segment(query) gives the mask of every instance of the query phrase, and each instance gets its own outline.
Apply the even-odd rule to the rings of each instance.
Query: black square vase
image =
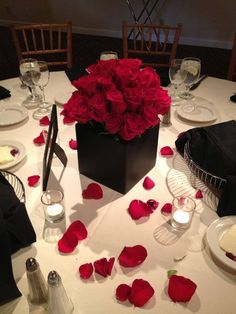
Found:
[[[80,173],[95,181],[123,194],[127,192],[143,177],[154,167],[156,160],[157,149],[159,130],[159,124],[155,127],[146,130],[141,136],[129,141],[115,141],[112,137],[100,134],[89,124],[82,124],[76,123],[76,133],[78,148],[78,160]]]

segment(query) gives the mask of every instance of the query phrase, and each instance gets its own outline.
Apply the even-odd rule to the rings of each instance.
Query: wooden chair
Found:
[[[66,23],[50,24],[18,24],[11,27],[13,41],[16,49],[18,60],[29,57],[34,58],[48,62],[48,66],[63,66],[68,68],[72,68],[72,25],[70,21]]]
[[[228,68],[227,79],[232,81],[235,80],[236,76],[236,33],[235,31],[234,37],[232,49],[231,54],[230,60]]]
[[[161,67],[169,67],[172,59],[175,58],[181,32],[183,26],[179,23],[176,27],[165,25],[143,24],[127,24],[127,22],[123,22],[123,54],[124,58],[130,58],[130,57],[142,59],[144,66]]]

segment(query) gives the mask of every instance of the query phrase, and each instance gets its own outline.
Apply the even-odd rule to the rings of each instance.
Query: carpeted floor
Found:
[[[85,68],[96,61],[99,57],[101,51],[110,50],[116,51],[121,58],[122,56],[122,39],[116,38],[102,37],[77,34],[73,34],[73,69],[70,73],[70,78],[73,79],[81,73],[83,73]],[[177,53],[177,57],[182,58],[191,56],[200,58],[202,62],[202,73],[206,73],[210,76],[221,78],[226,78],[227,71],[230,55],[230,50],[225,49],[179,45]],[[19,72],[18,67],[18,63],[14,46],[12,41],[10,29],[7,27],[0,26],[0,38],[1,42],[0,53],[0,80],[12,77],[18,76]]]

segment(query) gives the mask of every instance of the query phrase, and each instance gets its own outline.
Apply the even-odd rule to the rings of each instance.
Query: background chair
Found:
[[[231,54],[230,60],[228,68],[227,79],[232,81],[236,79],[236,33],[235,31],[234,37],[232,49]]]
[[[130,57],[142,59],[145,66],[151,66],[156,68],[163,67],[169,67],[172,59],[175,58],[180,36],[182,28],[182,25],[179,23],[176,27],[172,26],[165,25],[143,24],[128,24],[125,22],[123,22],[123,54],[124,58],[130,58]]]
[[[30,57],[45,61],[48,63],[49,67],[54,66],[63,66],[68,68],[72,68],[72,25],[70,21],[66,23],[54,24],[23,24],[13,25],[11,28],[13,41],[16,49],[17,55],[19,61],[24,58]]]

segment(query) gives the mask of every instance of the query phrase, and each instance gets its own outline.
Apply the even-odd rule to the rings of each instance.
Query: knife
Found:
[[[196,89],[203,80],[209,76],[206,74],[202,75],[190,88],[190,90],[192,90]]]

